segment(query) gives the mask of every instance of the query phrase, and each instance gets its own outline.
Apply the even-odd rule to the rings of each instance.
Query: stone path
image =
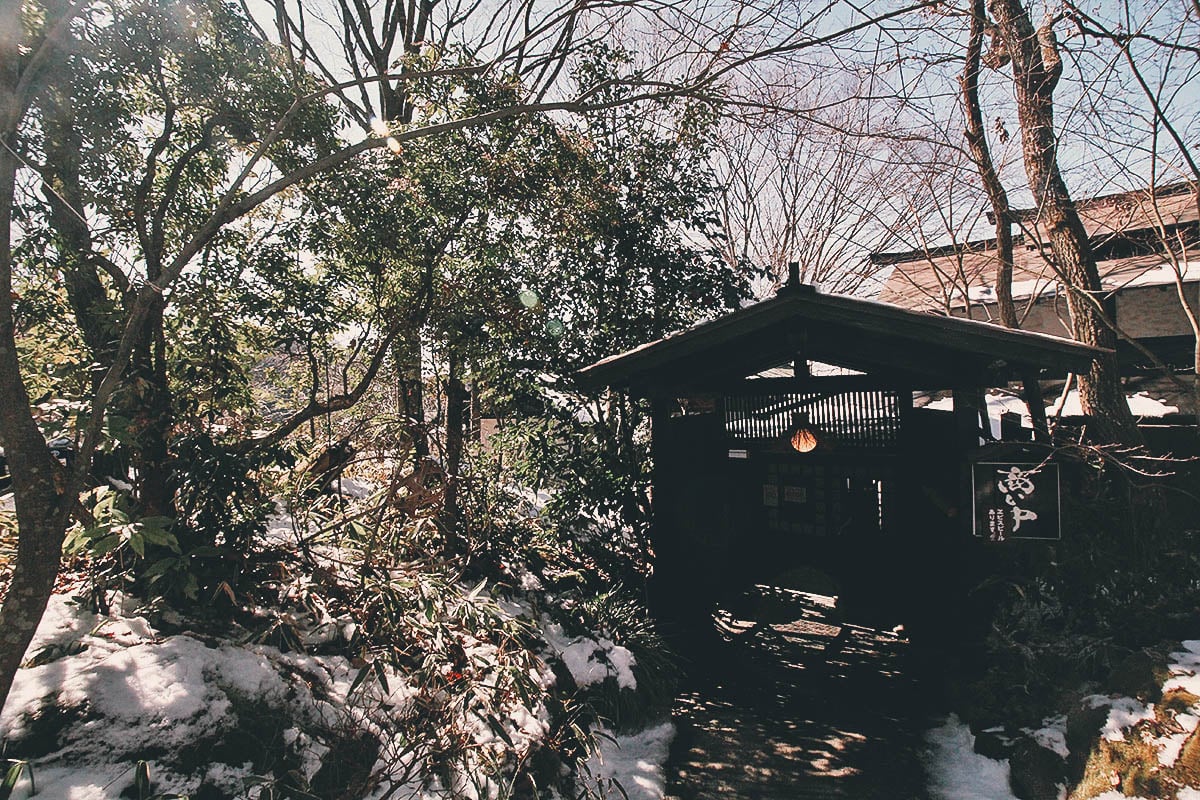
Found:
[[[857,800],[927,800],[920,757],[921,737],[929,722],[918,682],[912,676],[908,642],[895,633],[842,621],[828,597],[759,586],[738,612],[722,610],[716,620],[723,641],[710,651],[693,654],[685,689],[677,699],[674,716],[679,731],[668,766],[668,797],[683,800],[718,798],[801,800],[808,798],[853,798]]]

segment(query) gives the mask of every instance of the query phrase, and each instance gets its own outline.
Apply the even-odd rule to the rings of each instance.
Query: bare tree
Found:
[[[1116,350],[1116,333],[1103,322],[1097,303],[1103,294],[1094,254],[1059,167],[1057,133],[1054,122],[1054,95],[1063,67],[1053,19],[1048,19],[1036,31],[1025,8],[1019,0],[991,0],[990,9],[998,27],[993,58],[998,67],[1006,62],[1011,64],[1025,167],[1042,226],[1048,231],[1057,271],[1065,278],[1074,338],[1086,344]],[[1097,436],[1103,441],[1137,444],[1142,440],[1125,398],[1115,354],[1096,357],[1088,373],[1079,376],[1079,392],[1083,410],[1094,419]]]
[[[880,222],[891,212],[890,201],[901,189],[895,171],[890,169],[878,139],[872,138],[859,114],[862,106],[837,109],[823,119],[775,111],[735,115],[724,121],[716,146],[716,172],[721,189],[718,212],[724,236],[722,250],[727,263],[763,271],[776,285],[784,280],[788,262],[799,262],[801,280],[843,294],[878,289],[871,281],[877,271],[871,267],[866,254],[888,247],[895,239],[893,226]]]
[[[1001,324],[1015,329],[1019,324],[1012,296],[1013,258],[1012,223],[1008,195],[1002,183],[988,144],[979,97],[979,81],[983,51],[983,40],[988,22],[986,15],[985,0],[971,0],[969,31],[963,71],[960,81],[966,124],[965,136],[972,159],[978,171],[988,198],[994,223],[996,246],[996,273],[994,283]]]
[[[1200,81],[1200,46],[1196,45],[1195,32],[1200,6],[1162,6],[1154,9],[1134,8],[1132,2],[1122,2],[1111,8],[1093,10],[1070,2],[1066,12],[1078,32],[1079,51],[1125,63],[1128,81],[1133,85],[1124,97],[1090,96],[1086,99],[1094,117],[1105,120],[1106,145],[1102,150],[1106,170],[1142,190],[1131,193],[1136,218],[1150,223],[1165,265],[1170,268],[1178,302],[1194,338],[1191,389],[1193,409],[1200,414],[1200,317],[1196,310],[1200,297],[1188,297],[1188,257],[1189,251],[1196,246],[1194,226],[1179,225],[1180,202],[1187,199],[1200,220],[1200,163],[1190,143],[1200,119],[1200,112],[1191,101],[1186,89]],[[1131,162],[1131,155],[1144,156],[1145,163]]]

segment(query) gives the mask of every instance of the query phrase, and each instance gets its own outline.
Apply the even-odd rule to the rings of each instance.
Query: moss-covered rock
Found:
[[[1165,799],[1174,796],[1174,791],[1160,772],[1157,748],[1141,739],[1126,741],[1114,741],[1100,740],[1092,749],[1087,759],[1083,775],[1068,796],[1068,800],[1089,800],[1115,789],[1127,796]]]
[[[1191,712],[1193,708],[1200,704],[1200,697],[1179,687],[1164,693],[1159,702],[1159,710],[1163,713],[1168,713],[1172,715]]]
[[[1138,650],[1125,657],[1113,668],[1105,685],[1108,691],[1131,697],[1135,697],[1144,702],[1156,702],[1160,699],[1162,682],[1160,674],[1162,659],[1158,654],[1145,650]]]
[[[1040,745],[1028,737],[1022,737],[1013,744],[1010,758],[1010,786],[1014,795],[1021,800],[1058,800],[1060,787],[1067,784],[1067,769],[1065,760],[1058,754]]]
[[[1065,738],[1069,753],[1068,760],[1068,773],[1073,782],[1078,782],[1084,774],[1090,754],[1108,715],[1108,708],[1104,706],[1095,707],[1090,704],[1077,701],[1068,714]]]

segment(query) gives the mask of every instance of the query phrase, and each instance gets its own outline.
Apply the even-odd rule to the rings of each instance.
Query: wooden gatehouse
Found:
[[[973,542],[970,462],[989,433],[983,390],[1023,379],[1035,403],[1041,403],[1037,379],[1084,371],[1102,351],[1054,336],[1010,330],[989,324],[910,310],[868,300],[823,294],[793,280],[771,298],[591,365],[579,373],[584,385],[627,391],[652,402],[653,510],[652,542],[657,556],[651,598],[659,613],[677,620],[701,618],[722,593],[791,573],[819,571],[838,584],[841,595],[901,620],[949,597],[944,591]],[[914,408],[914,391],[950,390],[953,410]]]

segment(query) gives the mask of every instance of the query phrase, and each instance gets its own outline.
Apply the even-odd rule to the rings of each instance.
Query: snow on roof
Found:
[[[1149,247],[1163,236],[1171,238],[1176,230],[1196,230],[1198,211],[1191,183],[1158,188],[1153,200],[1147,191],[1124,192],[1078,201],[1076,205],[1089,236],[1103,259],[1097,264],[1104,287],[1113,290],[1139,286],[1168,285],[1175,280],[1174,269],[1167,256],[1158,252],[1107,258],[1103,255],[1130,251],[1126,243]],[[880,294],[880,299],[908,308],[946,313],[964,304],[964,297],[972,303],[995,303],[996,240],[988,239],[900,252],[871,254],[872,263],[894,266]],[[1035,210],[1012,212],[1021,220],[1022,230],[1014,231],[1013,292],[1015,298],[1039,297],[1055,291],[1057,276],[1051,262],[1047,235],[1039,226]],[[1185,267],[1184,280],[1200,280],[1200,246],[1192,239],[1181,254]]]
[[[1124,269],[1107,271],[1101,280],[1105,289],[1114,290],[1144,286],[1173,285],[1179,277],[1185,282],[1200,281],[1200,261],[1191,261],[1180,263],[1177,273],[1176,265],[1162,258],[1156,265],[1130,264]],[[1060,284],[1052,277],[1042,277],[1012,282],[1012,295],[1014,299],[1025,299],[1036,296],[1052,297],[1058,293]],[[996,289],[990,284],[969,286],[968,297],[972,303],[993,303],[997,301]],[[961,299],[963,293],[956,287],[951,296]],[[1136,259],[1139,263],[1145,259]]]

